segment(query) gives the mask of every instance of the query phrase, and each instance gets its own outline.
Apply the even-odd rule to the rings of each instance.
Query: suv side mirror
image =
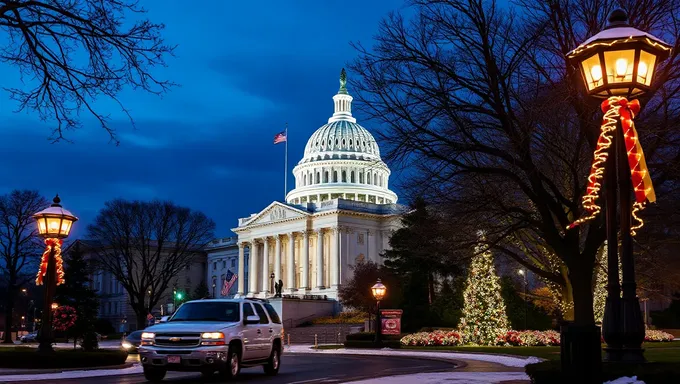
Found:
[[[255,315],[249,315],[251,316],[247,316],[245,320],[245,324],[256,324],[260,323],[260,317]]]
[[[163,316],[162,318],[161,316],[160,323],[168,322],[167,321],[169,320],[169,316]]]

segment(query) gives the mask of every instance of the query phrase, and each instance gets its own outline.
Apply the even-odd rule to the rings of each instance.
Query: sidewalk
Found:
[[[357,384],[372,384],[383,383],[387,379],[394,384],[408,384],[416,382],[420,384],[457,383],[484,384],[501,383],[511,384],[529,383],[529,378],[524,372],[524,366],[542,361],[535,357],[524,358],[499,355],[464,353],[449,351],[430,352],[426,351],[405,351],[386,348],[377,350],[373,349],[333,349],[319,350],[311,349],[312,345],[294,345],[286,348],[284,353],[340,354],[375,356],[398,356],[420,358],[427,358],[448,360],[458,364],[454,371],[448,372],[393,376],[388,378],[372,379],[353,382]]]
[[[99,348],[104,349],[117,349],[121,348],[121,340],[103,340],[99,342]],[[0,343],[0,348],[5,347],[22,347],[37,348],[39,343],[26,343],[16,342],[13,344],[4,344]],[[56,349],[73,349],[73,341],[68,343],[54,343],[53,346]]]

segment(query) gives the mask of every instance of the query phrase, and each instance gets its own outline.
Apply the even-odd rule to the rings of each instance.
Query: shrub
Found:
[[[603,372],[599,382],[610,381],[622,377],[628,377],[637,376],[637,379],[647,384],[658,384],[675,383],[680,382],[680,366],[676,363],[647,363],[639,365],[626,363],[603,363]],[[531,382],[535,384],[571,384],[573,379],[561,372],[561,361],[548,361],[535,364],[530,364],[525,367],[526,374],[531,378]]]
[[[0,367],[5,368],[37,369],[48,368],[80,368],[106,366],[111,366],[124,364],[127,358],[127,352],[120,350],[100,350],[95,352],[91,352],[79,350],[57,350],[53,353],[47,354],[42,354],[33,348],[23,348],[21,347],[15,348],[8,347],[0,349]]]
[[[98,349],[99,347],[97,336],[95,332],[93,331],[89,331],[84,334],[83,339],[81,343],[81,347],[86,351],[94,351]]]
[[[400,341],[402,345],[419,346],[451,346],[460,345],[463,339],[461,333],[457,331],[444,331],[440,330],[438,331],[417,333],[404,336]]]
[[[363,324],[368,317],[367,313],[360,311],[349,311],[345,312],[342,312],[336,316],[321,317],[313,320],[313,324]]]
[[[115,332],[115,329],[109,320],[105,319],[97,319],[94,326],[95,326],[95,331],[100,334],[103,335],[107,335]]]
[[[343,344],[347,348],[374,348],[378,347],[373,340],[368,341],[366,340],[348,340]],[[384,348],[389,348],[396,349],[400,348],[400,344],[399,340],[391,340],[383,340],[379,347]]]

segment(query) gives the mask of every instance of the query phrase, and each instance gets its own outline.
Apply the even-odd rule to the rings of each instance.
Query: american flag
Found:
[[[225,278],[223,287],[221,293],[222,296],[226,296],[228,295],[230,290],[236,281],[238,277],[237,274],[232,273],[231,270],[228,270]]]
[[[287,133],[286,131],[282,131],[282,132],[276,134],[274,138],[274,144],[277,144],[288,141],[287,140]]]

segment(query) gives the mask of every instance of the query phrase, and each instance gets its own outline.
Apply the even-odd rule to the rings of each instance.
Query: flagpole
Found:
[[[286,123],[285,134],[285,149],[284,170],[284,197],[283,202],[286,203],[287,187],[287,168],[288,146],[288,123]]]

